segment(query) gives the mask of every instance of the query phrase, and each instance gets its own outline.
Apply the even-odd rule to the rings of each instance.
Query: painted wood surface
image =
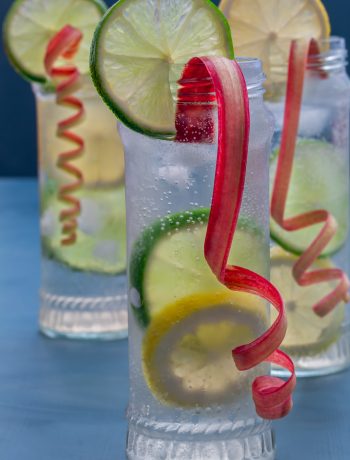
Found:
[[[39,279],[39,250],[37,185],[34,180],[0,180],[0,460],[125,460],[124,451],[126,431],[125,413],[127,402],[127,341],[105,343],[52,341],[40,336],[37,331],[37,318]],[[350,371],[344,373],[318,379],[299,380],[293,413],[287,418],[274,424],[278,449],[277,460],[350,460]]]

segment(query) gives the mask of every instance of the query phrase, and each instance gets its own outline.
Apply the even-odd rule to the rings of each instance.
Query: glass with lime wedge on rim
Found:
[[[105,339],[124,337],[127,333],[126,273],[126,237],[123,148],[115,127],[115,119],[97,95],[89,74],[89,54],[92,37],[97,24],[107,9],[101,0],[16,0],[8,12],[3,28],[5,48],[10,61],[21,76],[31,82],[36,101],[39,157],[41,250],[41,291],[40,330],[50,337],[64,336],[72,338]]]
[[[285,333],[285,319],[282,301],[277,291],[265,278],[269,274],[268,197],[268,156],[273,127],[262,100],[262,83],[264,79],[260,61],[253,59],[234,60],[230,32],[225,18],[211,2],[206,0],[149,1],[143,0],[122,0],[111,7],[96,29],[91,52],[91,73],[98,92],[122,123],[119,128],[125,151],[128,266],[130,388],[128,422],[127,457],[131,459],[219,459],[249,459],[252,449],[256,458],[274,458],[274,444],[268,420],[286,415],[290,409],[294,377],[285,382],[260,376],[269,372],[267,361],[278,360],[293,372],[293,367],[287,356],[276,350]],[[268,300],[278,311],[275,327],[269,330]],[[270,389],[268,402],[261,387]]]

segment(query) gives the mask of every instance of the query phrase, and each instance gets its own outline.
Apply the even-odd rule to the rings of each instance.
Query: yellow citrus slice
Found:
[[[143,339],[143,368],[146,381],[154,396],[165,404],[181,407],[207,406],[233,402],[242,396],[242,391],[246,391],[247,378],[251,378],[251,373],[241,372],[236,369],[232,356],[232,349],[252,340],[266,328],[267,317],[264,302],[252,295],[234,292],[212,292],[196,294],[185,297],[165,307],[153,317]]]
[[[320,0],[221,0],[220,8],[225,14],[230,24],[234,43],[236,56],[252,56],[260,58],[264,65],[264,70],[267,75],[267,87],[269,92],[276,91],[276,85],[285,83],[287,72],[287,65],[291,40],[310,37],[320,39],[328,37],[330,33],[330,24],[327,12]]]
[[[318,316],[313,312],[312,308],[315,303],[334,289],[336,285],[337,281],[330,281],[308,286],[299,286],[294,279],[292,273],[292,269],[297,257],[290,254],[279,248],[276,247],[271,250],[271,280],[280,291],[285,303],[288,321],[288,326],[287,333],[283,342],[283,348],[295,355],[312,355],[326,350],[330,345],[336,341],[339,336],[341,326],[344,316],[344,303],[340,304],[329,314],[322,318]],[[333,265],[329,259],[319,259],[314,264],[312,269],[331,268]],[[276,315],[272,311],[272,321]]]

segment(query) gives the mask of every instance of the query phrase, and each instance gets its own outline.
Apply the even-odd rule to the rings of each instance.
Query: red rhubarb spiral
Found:
[[[333,280],[339,280],[336,288],[314,305],[313,309],[316,314],[322,317],[334,309],[341,300],[348,301],[349,280],[344,272],[337,268],[310,270],[311,267],[337,232],[337,223],[332,214],[325,210],[316,210],[293,217],[285,218],[285,212],[292,171],[296,143],[297,139],[306,67],[310,55],[318,53],[317,43],[313,40],[292,41],[289,62],[289,67],[283,131],[271,203],[271,216],[282,228],[288,231],[295,231],[322,223],[324,224],[320,232],[310,245],[297,260],[293,268],[293,277],[300,286],[306,286]],[[323,71],[319,78],[326,78]]]
[[[72,59],[77,52],[82,38],[82,33],[74,27],[67,25],[51,39],[47,47],[44,64],[47,74],[53,79],[59,81],[56,88],[56,103],[61,106],[65,106],[75,110],[75,114],[59,122],[57,128],[57,136],[75,145],[76,148],[58,154],[57,167],[71,176],[74,180],[64,185],[60,186],[58,194],[59,200],[65,203],[67,207],[61,211],[59,217],[62,224],[62,234],[61,245],[71,245],[75,243],[77,236],[76,230],[78,226],[77,219],[80,213],[81,208],[79,199],[73,194],[83,186],[83,175],[80,169],[72,163],[83,154],[84,148],[84,139],[70,129],[81,123],[84,117],[84,106],[82,101],[73,94],[81,87],[80,78],[80,73],[77,67],[73,65],[66,65],[55,67],[56,62],[61,58]]]
[[[283,301],[277,289],[267,280],[256,273],[241,267],[227,265],[228,258],[235,232],[241,205],[245,182],[250,125],[249,100],[245,80],[238,64],[225,58],[217,57],[204,57],[191,59],[186,66],[179,84],[176,124],[177,133],[176,140],[180,142],[204,142],[213,141],[214,133],[214,125],[212,115],[212,102],[216,100],[218,109],[218,149],[212,201],[204,248],[205,257],[209,266],[219,281],[233,291],[240,291],[256,295],[272,304],[278,312],[278,317],[270,328],[261,336],[252,342],[235,348],[232,353],[237,368],[242,371],[250,369],[265,361],[274,363],[289,370],[292,374],[287,381],[269,376],[260,376],[253,381],[252,392],[257,412],[262,418],[271,419],[283,417],[289,412],[292,406],[292,394],[296,381],[293,364],[290,358],[278,348],[285,336],[287,324]]]

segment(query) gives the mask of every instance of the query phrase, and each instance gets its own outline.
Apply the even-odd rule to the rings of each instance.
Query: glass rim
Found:
[[[263,84],[266,80],[266,76],[263,70],[263,64],[260,59],[255,57],[238,56],[233,59],[226,58],[232,61],[236,61],[239,65],[244,76],[249,96],[253,96],[255,94],[260,94],[260,92],[264,92]],[[187,64],[174,64],[174,68],[176,69],[178,74],[182,73],[183,68]],[[198,66],[201,66],[202,64],[198,62]],[[175,84],[175,79],[173,83]],[[208,78],[205,78],[206,81]]]
[[[331,70],[343,68],[347,65],[347,59],[348,53],[347,51],[345,38],[338,36],[330,36],[330,37],[317,40],[317,42],[320,47],[320,53],[309,56],[308,65],[307,64],[308,69],[314,69]]]

